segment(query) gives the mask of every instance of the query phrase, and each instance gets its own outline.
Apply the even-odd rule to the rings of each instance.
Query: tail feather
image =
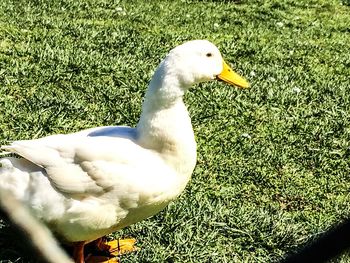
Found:
[[[0,159],[0,191],[7,190],[12,192],[20,201],[24,196],[29,183],[30,177],[28,168],[25,170],[23,166],[27,161],[21,158],[8,157]]]
[[[2,160],[1,157],[4,156],[6,157],[11,155],[14,153],[12,153],[6,149],[6,145],[1,146],[0,144],[0,168],[1,170],[2,162],[1,164]]]
[[[35,216],[47,222],[61,218],[65,208],[65,202],[64,204],[65,197],[54,189],[46,175],[45,170],[24,158],[8,157],[0,159],[0,191],[11,191],[14,197],[29,207]]]
[[[12,159],[14,158],[8,157],[6,158],[1,158],[0,161],[0,176],[4,176],[4,174],[12,173],[14,167],[13,164]],[[0,181],[1,183],[1,178]]]

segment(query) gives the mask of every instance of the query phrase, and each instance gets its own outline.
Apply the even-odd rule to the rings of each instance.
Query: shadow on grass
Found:
[[[1,249],[0,252],[1,262],[5,262],[9,263],[11,262],[22,263],[33,263],[42,262],[37,259],[38,257],[35,252],[34,253],[30,246],[28,246],[26,242],[23,242],[22,234],[14,227],[7,223],[7,221],[2,214],[0,217],[0,245]]]
[[[344,5],[350,6],[350,0],[343,0],[342,3]]]

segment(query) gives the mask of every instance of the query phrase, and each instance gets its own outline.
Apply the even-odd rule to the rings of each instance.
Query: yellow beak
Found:
[[[247,88],[249,87],[249,83],[242,77],[233,71],[230,67],[224,60],[223,62],[223,68],[222,72],[218,75],[217,74],[217,78],[230,84],[235,85],[242,88]]]

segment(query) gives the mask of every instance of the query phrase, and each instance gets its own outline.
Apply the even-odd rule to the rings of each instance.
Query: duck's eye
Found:
[[[208,57],[212,57],[212,53],[207,53],[206,56]]]

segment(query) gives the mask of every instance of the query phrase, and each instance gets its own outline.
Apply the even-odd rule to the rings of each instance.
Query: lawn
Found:
[[[350,215],[350,5],[349,1],[333,0],[309,0],[173,1],[41,0],[2,0],[0,4],[0,145],[18,139],[36,138],[56,133],[67,133],[94,126],[111,125],[135,125],[140,114],[142,98],[154,68],[171,48],[187,40],[196,39],[208,39],[219,47],[226,61],[251,82],[251,89],[242,90],[216,82],[197,85],[185,97],[191,115],[198,146],[198,161],[192,179],[181,197],[156,216],[115,233],[116,237],[134,237],[138,239],[139,252],[123,257],[123,263],[142,262],[271,262],[276,260]],[[0,262],[34,262],[12,241],[5,245],[1,239]],[[346,255],[336,262],[350,262]],[[1,232],[7,228],[0,220]]]

